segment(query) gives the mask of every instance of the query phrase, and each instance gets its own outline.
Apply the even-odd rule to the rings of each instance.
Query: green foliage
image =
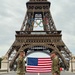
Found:
[[[2,58],[0,58],[0,67],[1,69],[1,64]]]

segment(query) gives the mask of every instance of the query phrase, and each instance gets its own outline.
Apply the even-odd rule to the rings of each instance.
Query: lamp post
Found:
[[[72,52],[71,54],[71,72],[73,72],[73,62],[72,59],[73,61],[72,56]]]

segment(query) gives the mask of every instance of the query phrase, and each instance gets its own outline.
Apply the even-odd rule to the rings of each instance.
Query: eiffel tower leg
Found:
[[[58,43],[53,43],[53,45],[54,45],[56,49],[54,50],[58,51],[59,54],[63,60],[64,65],[65,63],[65,67],[68,71],[69,69],[69,59],[71,59],[70,53],[71,54],[67,47],[66,46],[61,39],[61,43],[60,41],[58,45]],[[64,47],[63,48],[63,46],[64,46]]]
[[[15,63],[17,58],[18,58],[20,50],[23,50],[24,43],[22,43],[22,44],[16,53],[14,57],[10,63],[9,65],[11,69],[14,65],[14,63]],[[26,52],[25,50],[25,54],[26,56]]]

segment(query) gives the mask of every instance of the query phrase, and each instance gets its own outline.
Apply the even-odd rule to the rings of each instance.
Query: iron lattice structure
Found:
[[[9,63],[11,68],[13,67],[14,63],[16,60],[19,54],[20,49],[21,50],[24,50],[26,54],[26,55],[30,53],[31,52],[38,51],[42,51],[46,52],[50,54],[50,52],[54,51],[53,50],[57,52],[60,59],[63,64],[63,65],[65,69],[69,69],[69,61],[71,57],[71,53],[67,47],[64,43],[62,39],[62,36],[61,31],[57,30],[56,28],[53,20],[52,17],[50,10],[49,11],[51,3],[49,1],[45,0],[30,0],[26,3],[27,9],[26,15],[25,17],[21,28],[20,31],[16,31],[15,40],[14,42],[7,52],[5,56],[8,56],[9,61],[10,61]],[[36,26],[37,24],[39,26],[43,28],[43,30],[34,30],[34,29]],[[41,26],[41,22],[42,24],[44,26]],[[37,22],[40,21],[39,23]],[[36,24],[35,26],[35,22]]]

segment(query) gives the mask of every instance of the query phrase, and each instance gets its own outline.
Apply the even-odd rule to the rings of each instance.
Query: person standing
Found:
[[[25,60],[24,62],[25,53],[22,49],[19,54],[19,56],[17,62],[17,75],[25,75]]]
[[[52,65],[52,75],[60,75],[60,70],[59,59],[55,51],[51,52]]]

